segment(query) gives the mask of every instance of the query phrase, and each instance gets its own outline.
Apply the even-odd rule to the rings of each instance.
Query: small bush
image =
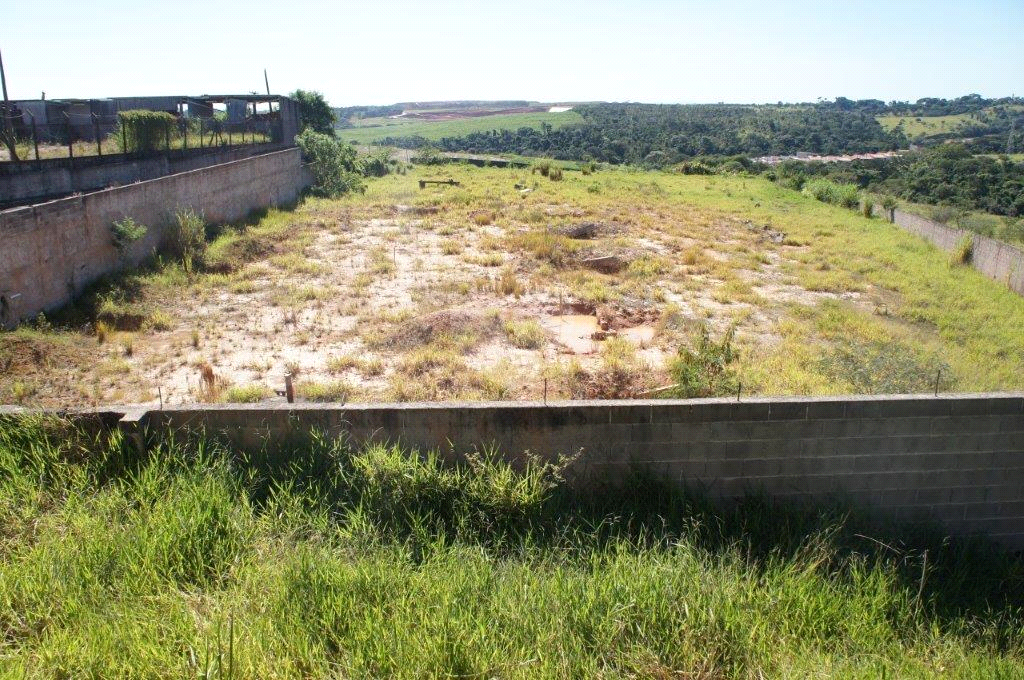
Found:
[[[436,148],[428,145],[421,147],[416,155],[411,158],[412,163],[423,165],[439,165],[447,162],[447,158]]]
[[[557,167],[552,167],[547,174],[548,178],[552,181],[561,181],[563,178],[563,172],[561,168]]]
[[[118,250],[119,254],[123,257],[131,245],[143,237],[147,230],[146,226],[136,222],[130,217],[126,217],[121,220],[113,222],[111,226],[111,236],[114,247]]]
[[[874,209],[874,205],[873,201],[868,198],[865,198],[862,203],[862,213],[864,217],[869,219],[873,218]]]
[[[351,192],[362,192],[365,188],[360,167],[357,162],[357,153],[354,147],[325,134],[319,133],[307,128],[294,139],[302,151],[303,156],[314,177],[314,183],[311,190],[315,195],[332,198]]]
[[[389,174],[392,163],[392,151],[389,149],[384,149],[362,160],[362,172],[364,176],[373,177],[383,177]]]
[[[974,237],[969,234],[965,234],[958,241],[954,248],[951,252],[949,258],[950,264],[956,266],[969,264],[973,258]]]
[[[693,348],[681,347],[676,358],[670,363],[669,370],[676,385],[673,389],[664,393],[665,396],[688,398],[723,396],[735,393],[738,387],[738,378],[732,365],[738,356],[732,346],[734,329],[730,328],[719,342],[712,340],[706,326],[702,326]]]
[[[544,160],[539,162],[535,167],[540,173],[543,176],[548,177],[552,166],[550,160]]]
[[[473,215],[473,220],[476,225],[480,226],[484,226],[489,225],[493,222],[494,218],[493,213],[487,212],[478,212]]]

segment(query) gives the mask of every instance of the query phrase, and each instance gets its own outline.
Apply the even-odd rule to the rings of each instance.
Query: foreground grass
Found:
[[[203,440],[155,441],[149,457],[140,460],[119,440],[91,439],[56,422],[7,420],[0,430],[0,677],[670,677],[715,678],[809,677],[1019,677],[1024,672],[1022,562],[982,544],[962,545],[881,533],[838,512],[779,507],[754,498],[729,512],[717,512],[699,501],[639,480],[601,498],[573,496],[558,485],[559,467],[534,462],[518,473],[487,454],[458,467],[444,467],[436,459],[381,446],[351,452],[340,443],[312,437],[283,451],[239,453]]]

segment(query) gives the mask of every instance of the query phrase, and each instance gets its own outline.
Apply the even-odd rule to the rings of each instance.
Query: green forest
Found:
[[[931,148],[890,158],[852,161],[847,163],[786,162],[767,172],[794,188],[799,188],[808,177],[822,176],[841,183],[849,183],[875,193],[891,195],[912,202],[956,207],[961,209],[982,211],[1001,216],[1024,217],[1024,163],[1005,156],[972,155],[963,144],[945,144]]]

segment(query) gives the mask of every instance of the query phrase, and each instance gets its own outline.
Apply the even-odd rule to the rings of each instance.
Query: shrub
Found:
[[[311,190],[314,195],[332,198],[351,192],[360,191],[365,189],[357,162],[357,153],[353,146],[311,129],[305,129],[295,139],[314,177],[314,182]]]
[[[437,148],[428,145],[420,148],[417,154],[411,158],[412,163],[423,165],[439,165],[445,163],[447,160]]]
[[[667,396],[686,398],[723,396],[735,393],[738,387],[738,378],[731,364],[739,357],[732,346],[734,329],[730,328],[718,342],[712,340],[706,326],[702,326],[694,348],[682,347],[668,368],[676,385],[674,389],[663,393]]]
[[[144,236],[147,230],[146,226],[136,222],[130,217],[125,216],[122,220],[113,222],[111,226],[111,234],[113,245],[118,250],[119,255],[123,257],[130,246]]]
[[[384,149],[362,160],[362,172],[364,176],[373,177],[382,177],[389,174],[392,162],[392,151],[389,149]]]
[[[552,167],[547,174],[548,178],[552,181],[561,181],[563,178],[563,172],[561,168],[557,167]]]
[[[550,175],[549,174],[551,167],[551,162],[548,160],[543,160],[538,163],[536,167],[539,171],[541,175],[546,177]]]
[[[151,153],[166,145],[172,129],[176,132],[177,128],[174,116],[166,112],[143,110],[131,110],[118,113],[118,126],[116,137],[122,145],[122,151],[126,153]]]
[[[874,208],[874,204],[872,200],[866,197],[862,203],[862,213],[864,217],[869,219],[873,217]]]

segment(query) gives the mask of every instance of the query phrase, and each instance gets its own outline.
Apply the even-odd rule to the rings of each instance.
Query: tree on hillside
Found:
[[[334,124],[336,119],[333,111],[320,92],[298,89],[289,95],[289,96],[298,103],[300,116],[300,130],[312,129],[313,131],[332,136],[334,135]]]

